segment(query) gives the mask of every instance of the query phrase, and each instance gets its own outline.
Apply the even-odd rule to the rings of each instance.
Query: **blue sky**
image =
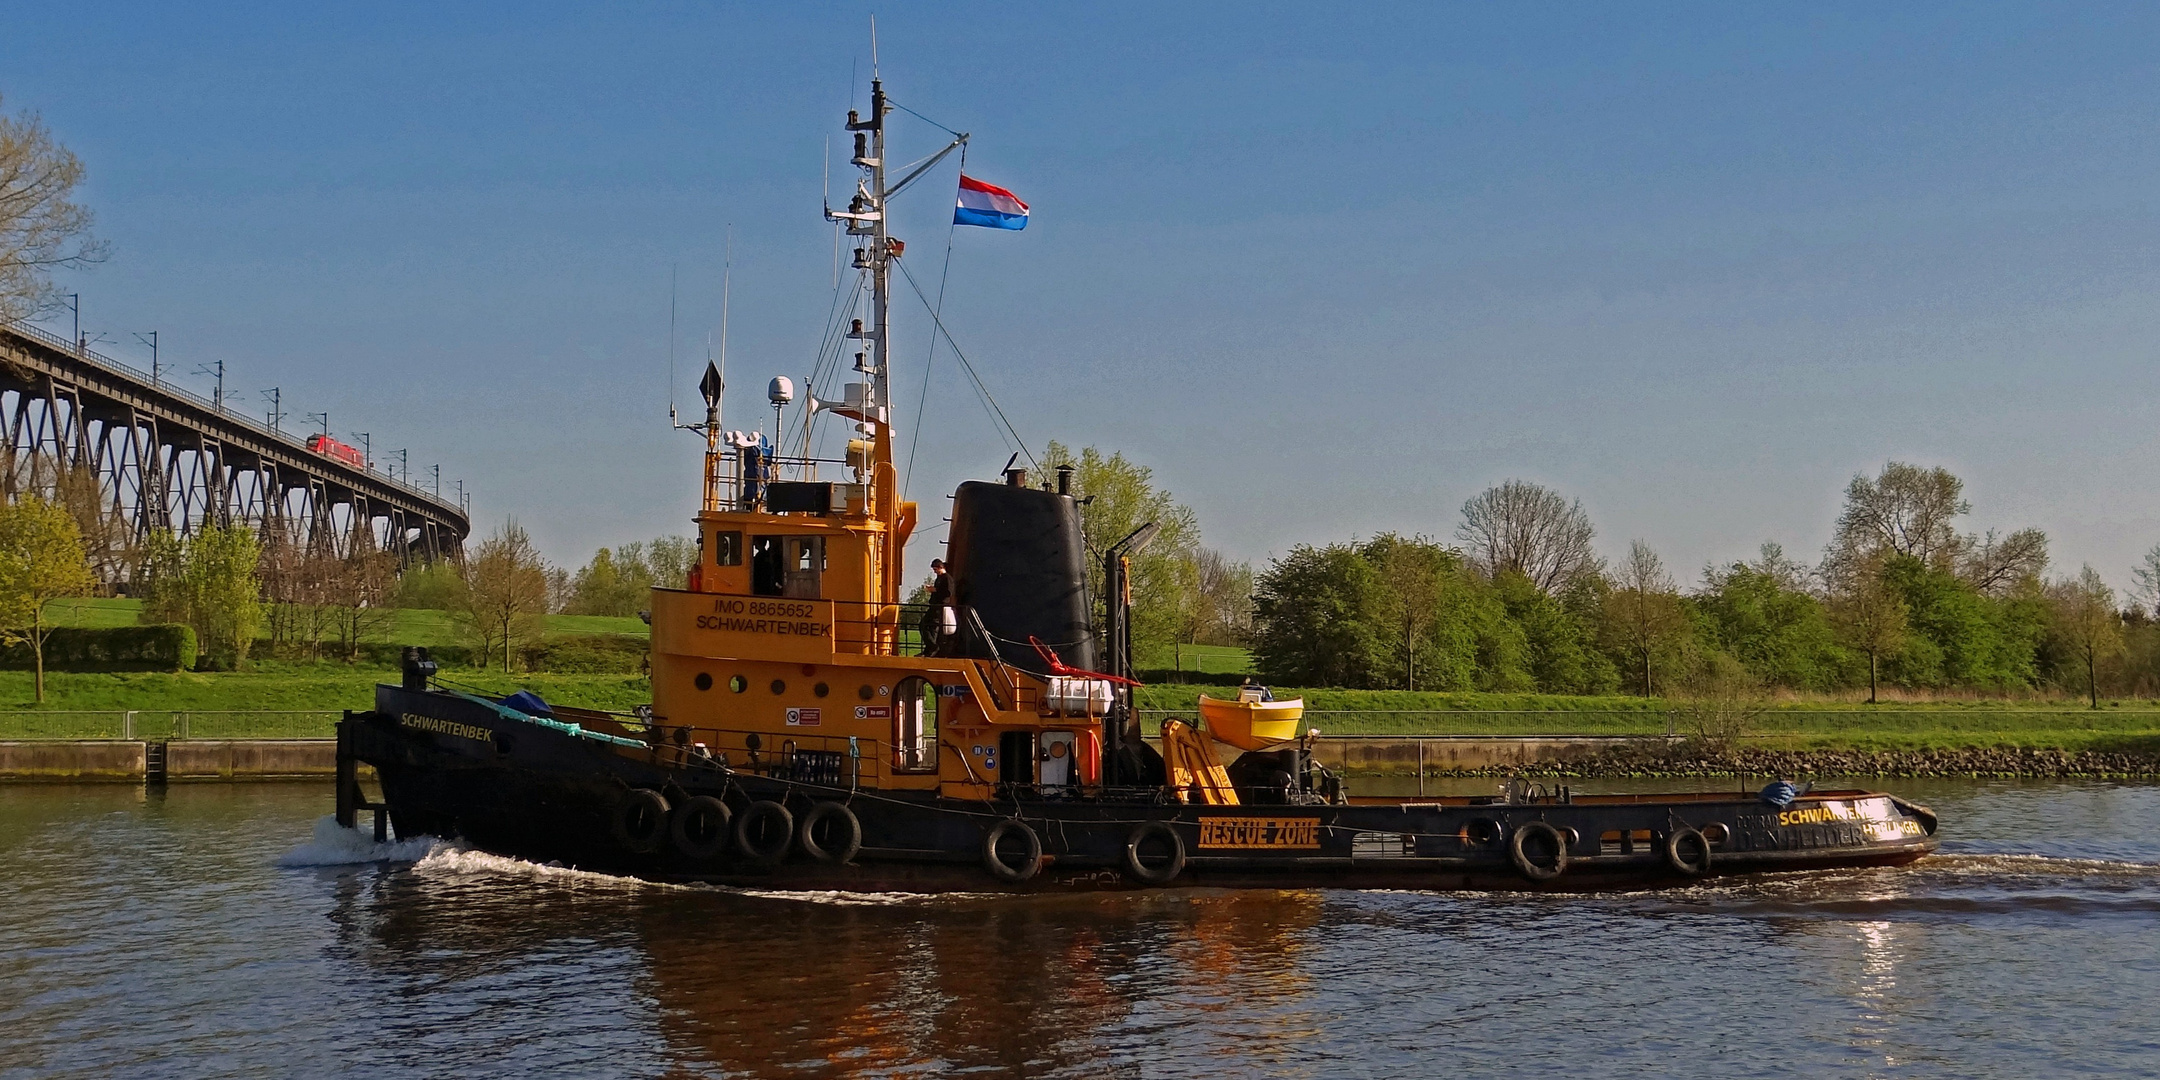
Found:
[[[1200,513],[1206,541],[1244,559],[1385,529],[1448,535],[1470,494],[1517,475],[1582,498],[1608,555],[1646,538],[1684,579],[1773,539],[1808,558],[1826,541],[1844,482],[1893,458],[1948,466],[1967,480],[1975,528],[2044,527],[2061,567],[2091,561],[2115,584],[2160,536],[2155,351],[2158,12],[2138,5],[1265,6],[1251,5],[879,5],[880,65],[896,100],[973,137],[968,170],[1033,204],[1026,232],[954,235],[945,320],[1027,440],[1124,449]],[[695,505],[696,444],[666,429],[669,275],[677,274],[680,395],[687,401],[718,313],[725,236],[734,233],[730,423],[747,427],[764,377],[809,371],[832,294],[832,232],[818,215],[824,147],[869,76],[868,5],[375,6],[19,5],[0,39],[0,93],[8,110],[35,109],[84,160],[110,262],[78,276],[87,327],[133,357],[133,331],[156,329],[176,370],[224,357],[237,392],[281,386],[294,427],[309,410],[469,483],[483,528],[515,513],[558,561],[581,562],[595,546],[684,530]],[[958,480],[993,475],[1007,452],[942,349],[910,492],[932,510]],[[936,280],[948,237],[950,166],[896,214],[918,279]],[[899,306],[895,380],[911,416],[931,338],[920,307]],[[934,151],[940,131],[900,117],[896,158]]]

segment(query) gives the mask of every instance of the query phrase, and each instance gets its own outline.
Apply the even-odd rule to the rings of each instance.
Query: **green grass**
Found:
[[[464,637],[446,611],[430,609],[398,609],[389,627],[365,639],[380,644],[437,646],[462,643]],[[58,626],[97,627],[134,626],[139,620],[142,601],[130,598],[81,598],[54,602],[47,610],[49,621]],[[636,617],[551,615],[544,617],[544,632],[549,635],[574,634],[612,634],[649,637],[649,627]]]
[[[1917,705],[1789,704],[1761,714],[1749,734],[1753,743],[1799,750],[1911,750],[1994,747],[2160,753],[2160,702],[2129,701],[2094,710],[2061,704],[1965,702]],[[1474,735],[1497,736],[1577,735],[1652,736],[1688,732],[1686,718],[1673,716],[1672,704],[1660,699],[1546,695],[1275,689],[1278,698],[1304,698],[1307,724],[1327,735]],[[1135,696],[1140,708],[1190,715],[1200,693],[1232,698],[1236,686],[1169,685],[1144,685]]]

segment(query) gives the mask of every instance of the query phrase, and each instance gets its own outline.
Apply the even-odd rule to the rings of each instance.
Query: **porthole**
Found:
[[[771,692],[775,695],[780,695],[785,693],[786,689],[786,684],[784,680],[778,679],[774,679],[770,685]]]
[[[694,683],[695,687],[700,691],[705,691],[710,690],[713,684],[713,679],[710,673],[700,672],[695,676]]]
[[[873,698],[875,694],[874,688],[868,684],[864,684],[859,687],[859,698],[863,700],[869,700]]]
[[[748,686],[747,678],[739,674],[731,677],[729,681],[729,687],[732,692],[740,694],[746,691]]]
[[[828,696],[830,689],[829,684],[822,682],[814,684],[813,692],[816,697],[821,698]]]

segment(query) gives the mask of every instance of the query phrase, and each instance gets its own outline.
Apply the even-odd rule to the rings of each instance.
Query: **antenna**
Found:
[[[876,25],[874,12],[870,17],[870,31],[873,67],[873,78],[877,79],[879,74],[878,65],[878,55]]]
[[[669,397],[671,424],[675,422],[676,413],[674,395],[676,378],[675,373],[676,320],[677,312],[677,272],[680,264],[671,264],[670,322],[668,346],[669,374]]]
[[[727,238],[724,259],[723,288],[723,315],[720,335],[719,370],[721,385],[724,389],[731,291],[732,243],[732,223],[728,223],[726,234]],[[715,407],[715,419],[719,405],[716,398]]]

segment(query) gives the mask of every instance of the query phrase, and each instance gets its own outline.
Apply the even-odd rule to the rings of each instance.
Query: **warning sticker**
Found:
[[[821,721],[821,708],[788,708],[786,712],[786,724],[790,726],[819,726]]]

